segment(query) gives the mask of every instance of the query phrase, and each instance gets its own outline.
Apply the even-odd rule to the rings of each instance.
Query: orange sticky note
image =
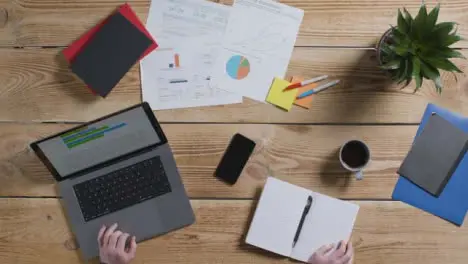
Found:
[[[300,99],[295,99],[294,104],[304,108],[309,109],[311,106],[313,95]],[[297,88],[298,92],[297,95],[299,95],[309,90],[313,89],[319,85],[317,83],[313,83],[303,87]],[[304,78],[300,76],[293,76],[291,79],[291,83],[301,82],[304,81]]]

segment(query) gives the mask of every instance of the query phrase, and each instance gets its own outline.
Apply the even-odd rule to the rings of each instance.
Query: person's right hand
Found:
[[[347,243],[343,241],[341,241],[337,249],[335,244],[323,246],[314,253],[309,260],[308,264],[352,264],[353,260],[354,251],[351,242]]]
[[[134,259],[136,251],[137,246],[135,237],[133,236],[127,247],[127,239],[131,236],[118,230],[117,229],[117,224],[114,224],[108,228],[104,225],[100,230],[98,236],[98,242],[99,246],[100,258],[101,263],[110,264],[128,264]]]

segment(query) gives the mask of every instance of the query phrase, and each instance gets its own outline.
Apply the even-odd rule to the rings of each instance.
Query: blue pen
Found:
[[[337,80],[330,82],[317,87],[317,88],[307,91],[303,93],[298,96],[297,95],[297,99],[301,99],[308,96],[312,95],[336,85],[337,84],[341,81],[340,80]]]

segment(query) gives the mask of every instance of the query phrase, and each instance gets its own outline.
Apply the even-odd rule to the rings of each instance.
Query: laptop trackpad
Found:
[[[157,204],[157,198],[155,198],[127,208],[109,215],[109,219],[119,224],[119,229],[123,232],[136,236],[137,242],[143,241],[165,232],[164,224],[161,219]]]

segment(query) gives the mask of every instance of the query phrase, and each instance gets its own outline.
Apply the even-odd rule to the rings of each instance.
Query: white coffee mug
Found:
[[[370,152],[369,148],[363,141],[359,140],[349,140],[342,145],[339,152],[339,157],[341,165],[347,170],[355,173],[356,180],[363,180],[363,175],[362,170],[369,164],[370,158]]]

